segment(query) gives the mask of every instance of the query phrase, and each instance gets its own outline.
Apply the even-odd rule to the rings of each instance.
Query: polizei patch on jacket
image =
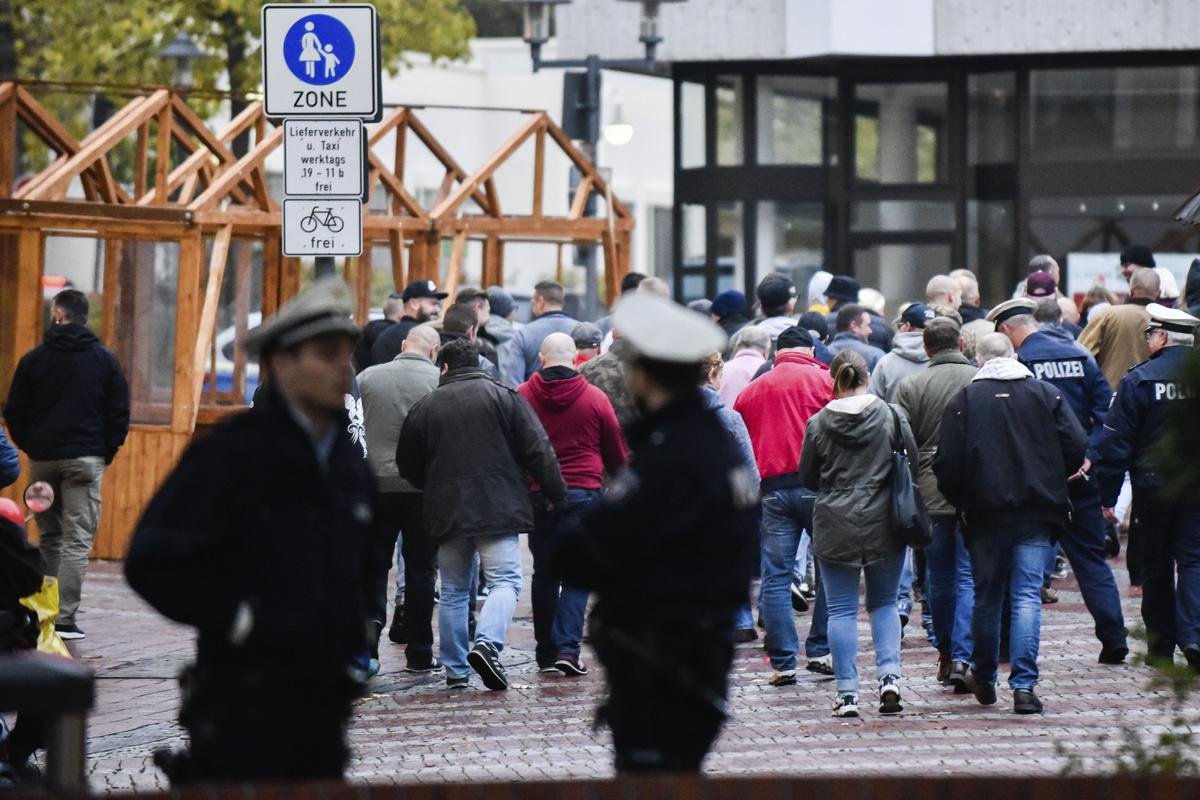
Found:
[[[1155,382],[1153,385],[1153,393],[1154,401],[1169,400],[1167,401],[1190,399],[1194,397],[1194,392],[1193,388],[1182,383],[1174,382]]]
[[[1031,365],[1034,375],[1037,379],[1045,380],[1079,378],[1084,378],[1084,365],[1082,360],[1066,360],[1064,361],[1052,361],[1035,363]]]

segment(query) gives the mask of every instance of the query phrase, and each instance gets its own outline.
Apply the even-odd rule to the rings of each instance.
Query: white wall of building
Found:
[[[829,55],[929,56],[1004,53],[1067,52],[1195,48],[1200,28],[1200,3],[1195,0],[859,0],[688,0],[662,6],[663,43],[659,52],[664,61],[701,61],[789,59]],[[638,35],[640,4],[615,0],[576,0],[555,10],[561,47],[572,52],[593,52],[606,57],[641,57]]]

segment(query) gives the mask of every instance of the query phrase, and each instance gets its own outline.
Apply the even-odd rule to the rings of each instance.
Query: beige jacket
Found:
[[[1111,307],[1090,321],[1080,336],[1078,342],[1092,353],[1111,387],[1115,392],[1123,376],[1133,367],[1148,359],[1150,355],[1144,332],[1149,322],[1149,315],[1141,301],[1127,302],[1125,304]]]

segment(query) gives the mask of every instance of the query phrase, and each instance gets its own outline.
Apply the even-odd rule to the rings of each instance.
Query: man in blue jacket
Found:
[[[565,299],[565,290],[561,285],[552,281],[544,281],[536,284],[531,304],[535,319],[516,332],[512,340],[512,357],[504,366],[505,373],[503,383],[514,387],[522,383],[540,368],[540,348],[545,338],[552,333],[558,332],[570,334],[578,322],[563,310]]]
[[[4,432],[3,428],[0,428],[0,488],[14,483],[20,475],[20,468],[18,451],[10,442]]]
[[[1100,441],[1096,463],[1103,513],[1111,521],[1115,520],[1113,509],[1127,470],[1133,487],[1134,516],[1145,538],[1145,553],[1142,616],[1148,632],[1150,657],[1170,662],[1178,644],[1192,668],[1200,672],[1200,506],[1165,492],[1167,480],[1153,460],[1153,448],[1162,435],[1171,407],[1190,396],[1194,388],[1180,382],[1179,372],[1194,348],[1194,332],[1200,320],[1182,311],[1151,303],[1147,308],[1150,318],[1146,334],[1152,357],[1132,369],[1120,383]]]
[[[1105,558],[1105,533],[1098,489],[1089,472],[1097,456],[1097,449],[1112,396],[1106,380],[1093,358],[1084,350],[1040,329],[1034,315],[1038,308],[1037,301],[1022,297],[999,304],[987,317],[1013,343],[1017,359],[1032,371],[1036,379],[1048,381],[1058,388],[1089,436],[1083,470],[1068,483],[1073,516],[1059,543],[1076,574],[1084,601],[1095,622],[1095,632],[1102,646],[1098,661],[1107,664],[1121,664],[1128,654],[1126,631],[1116,582]]]

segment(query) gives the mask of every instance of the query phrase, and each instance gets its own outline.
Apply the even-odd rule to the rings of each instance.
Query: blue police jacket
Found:
[[[1189,396],[1191,390],[1177,378],[1192,349],[1184,346],[1170,346],[1160,351],[1128,372],[1119,385],[1103,430],[1096,467],[1104,507],[1114,506],[1122,485],[1124,474],[1129,471],[1133,488],[1157,489],[1165,485],[1165,481],[1157,472],[1150,458],[1149,449],[1160,436],[1166,423],[1172,404]]]
[[[1035,378],[1053,383],[1062,394],[1088,435],[1087,457],[1095,462],[1104,422],[1112,399],[1112,393],[1103,373],[1091,355],[1074,343],[1051,335],[1043,330],[1026,337],[1017,354],[1018,360],[1033,372]]]

